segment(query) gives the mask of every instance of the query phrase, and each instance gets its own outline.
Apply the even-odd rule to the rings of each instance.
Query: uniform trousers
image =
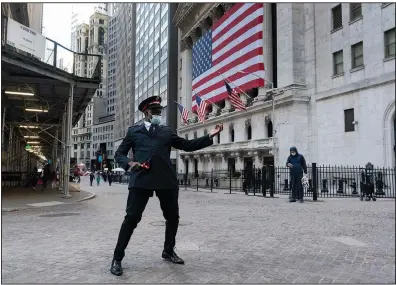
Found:
[[[126,215],[120,229],[119,235],[113,258],[115,260],[121,261],[125,255],[125,250],[130,240],[134,230],[137,226],[141,219],[149,198],[153,196],[153,191],[155,191],[156,195],[159,199],[163,215],[166,221],[165,234],[164,251],[168,253],[172,253],[176,243],[176,238],[179,222],[179,208],[178,201],[179,189],[150,190],[137,188],[131,188],[129,191],[126,210]]]

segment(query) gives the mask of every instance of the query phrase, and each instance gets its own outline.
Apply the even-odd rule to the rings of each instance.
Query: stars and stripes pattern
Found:
[[[228,97],[228,92],[224,88],[223,81],[225,77],[243,91],[253,88],[264,86],[264,80],[258,77],[265,77],[263,54],[263,20],[264,10],[263,3],[236,3],[228,12],[213,25],[212,29],[206,32],[198,41],[194,43],[192,50],[193,64],[193,73],[192,90],[194,94],[201,94],[203,100],[209,100],[215,103]],[[195,95],[192,96],[192,106],[193,112],[197,110]]]
[[[181,117],[184,122],[184,123],[188,124],[189,111],[181,105],[182,104],[177,103],[179,111],[180,111]]]
[[[231,105],[234,106],[235,109],[242,110],[246,110],[246,108],[242,101],[237,93],[233,90],[232,89],[226,81],[224,81],[229,97]]]
[[[199,95],[196,94],[195,97],[197,108],[197,113],[199,120],[203,123],[205,122],[206,110],[208,105],[207,101],[202,99]]]

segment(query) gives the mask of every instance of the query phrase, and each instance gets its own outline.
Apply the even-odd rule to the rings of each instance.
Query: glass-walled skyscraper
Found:
[[[161,96],[163,108],[163,120],[167,123],[168,88],[168,35],[169,17],[168,10],[169,4],[165,3],[138,3],[136,9],[136,53],[135,76],[135,93],[134,122],[137,123],[143,119],[144,114],[138,111],[138,104],[150,96]]]

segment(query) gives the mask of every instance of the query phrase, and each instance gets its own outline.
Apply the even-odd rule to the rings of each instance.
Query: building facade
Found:
[[[108,108],[107,89],[108,45],[108,34],[109,16],[95,11],[89,20],[89,24],[81,24],[76,27],[73,41],[75,42],[74,47],[77,52],[93,54],[102,54],[101,76],[102,81],[94,96],[88,105],[83,115],[77,124],[73,129],[73,135],[72,135],[74,147],[71,157],[79,163],[84,162],[89,170],[92,165],[92,156],[96,149],[91,149],[93,137],[92,131],[95,124],[99,123],[101,117],[106,117]],[[75,59],[75,71],[77,75],[84,77],[91,77],[95,71],[97,57],[93,57],[81,55],[77,55]]]
[[[295,145],[310,163],[340,165],[365,165],[368,161],[377,166],[395,166],[394,141],[395,113],[395,4],[369,3],[343,4],[329,3],[276,3],[263,3],[263,50],[266,80],[273,83],[275,89],[267,85],[247,92],[250,98],[240,93],[241,100],[248,106],[246,111],[233,111],[228,99],[217,103],[221,110],[214,108],[208,110],[206,124],[199,123],[192,117],[188,125],[179,124],[178,132],[180,136],[190,138],[202,136],[220,122],[224,123],[224,130],[211,147],[192,153],[178,152],[178,173],[208,171],[212,169],[243,168],[268,164],[283,166],[289,154],[289,147]],[[186,3],[180,4],[173,21],[179,28],[179,102],[188,109],[192,109],[192,45],[215,23],[228,13],[232,13],[232,4],[207,4]]]
[[[91,154],[91,168],[96,170],[100,169],[109,168],[113,168],[114,154],[114,122],[115,118],[114,115],[110,115],[99,118],[98,122],[93,126],[93,141],[92,139],[93,146],[93,150]],[[98,157],[101,156],[101,159]]]
[[[116,84],[116,101],[115,124],[114,135],[115,145],[114,149],[117,149],[125,135],[127,130],[133,123],[132,112],[134,104],[133,97],[135,81],[134,83],[135,65],[135,33],[134,33],[136,25],[136,3],[117,3],[114,8],[115,12],[114,16],[117,17],[116,31],[117,45],[117,53],[116,57],[117,63],[115,72]]]
[[[109,21],[108,36],[108,64],[107,71],[108,69],[107,82],[107,115],[111,115],[115,114],[116,98],[116,87],[117,83],[116,76],[116,67],[118,63],[117,56],[117,50],[118,46],[117,39],[118,41],[117,34],[117,17],[113,16]]]

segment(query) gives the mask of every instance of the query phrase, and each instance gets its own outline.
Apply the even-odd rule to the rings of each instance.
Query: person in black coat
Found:
[[[153,196],[154,191],[159,199],[161,208],[166,222],[164,249],[161,257],[176,264],[184,264],[183,260],[174,253],[175,240],[179,222],[179,209],[178,200],[179,190],[177,178],[170,159],[171,147],[189,152],[198,150],[213,145],[213,137],[223,130],[223,124],[219,125],[208,135],[192,140],[187,140],[180,137],[168,126],[161,125],[161,98],[157,96],[146,98],[138,107],[139,111],[144,112],[145,119],[143,124],[130,127],[124,139],[115,154],[115,160],[126,171],[130,171],[129,192],[125,217],[120,230],[110,270],[112,274],[119,276],[123,273],[121,262],[124,257],[126,248],[134,230],[140,221],[149,198]],[[131,148],[133,152],[133,162],[127,156]]]
[[[303,187],[302,183],[303,173],[307,174],[307,167],[305,159],[303,155],[299,154],[296,147],[290,147],[290,155],[287,160],[286,165],[290,170],[291,186],[292,194],[290,198],[290,202],[296,202],[298,199],[302,204],[304,194]]]

